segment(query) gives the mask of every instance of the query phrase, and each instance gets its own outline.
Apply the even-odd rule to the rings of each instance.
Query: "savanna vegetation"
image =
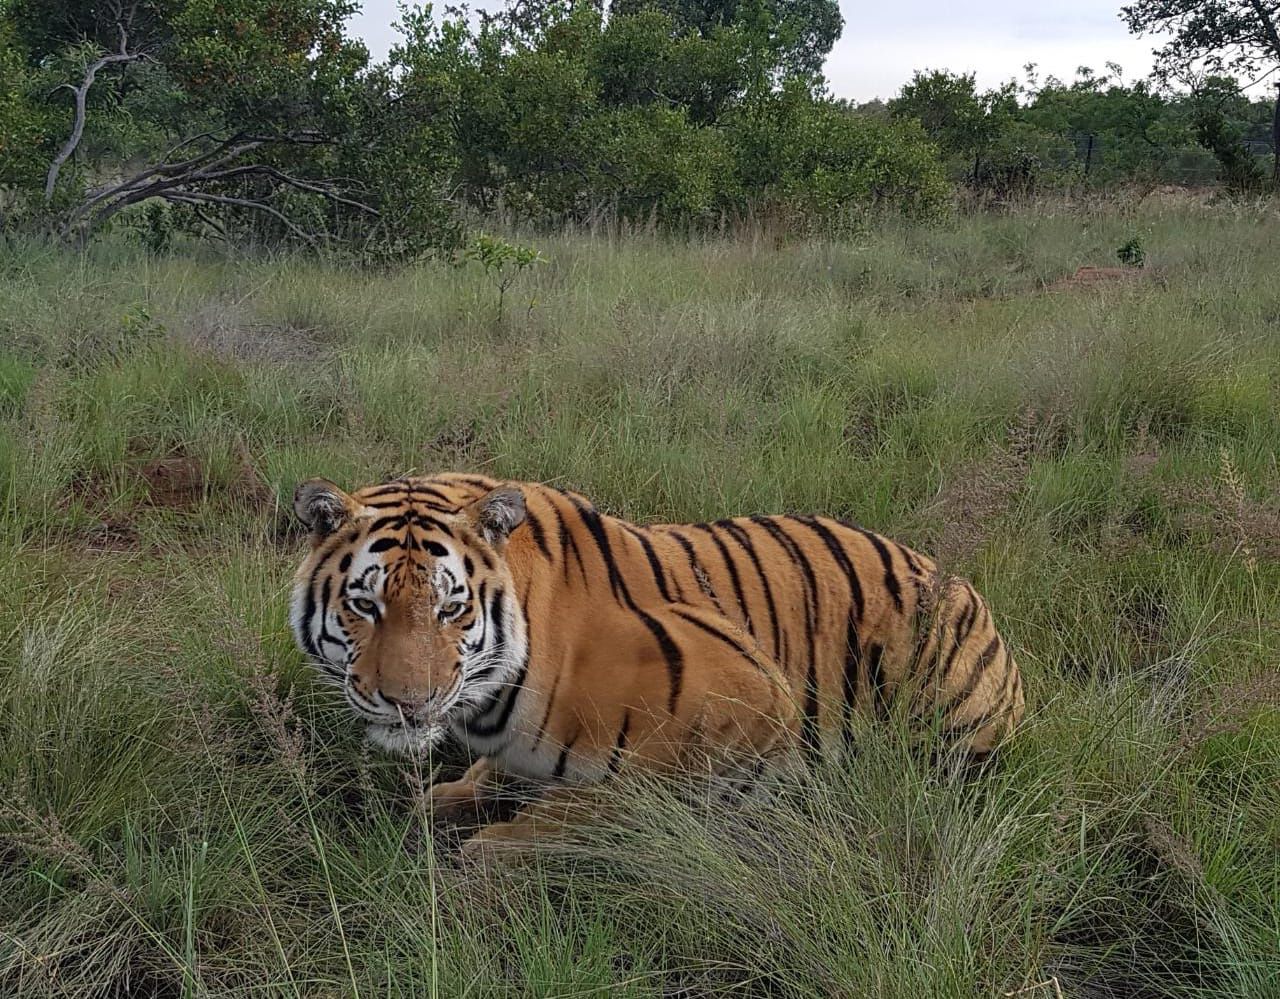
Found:
[[[1280,65],[1275,2],[1137,0],[1122,11],[1133,31],[1170,31],[1152,80],[1125,82],[1118,67],[982,90],[971,76],[925,69],[885,103],[834,99],[820,73],[842,23],[835,0],[523,2],[491,15],[407,7],[399,44],[379,63],[348,32],[349,0],[0,0],[0,995],[17,997],[390,996],[1268,997],[1280,995],[1280,228],[1268,142],[1280,118],[1252,83]],[[286,631],[286,591],[306,541],[287,511],[294,483],[317,473],[347,485],[444,468],[563,483],[630,519],[701,520],[748,512],[819,512],[848,518],[932,553],[987,594],[1027,680],[1029,716],[1019,736],[982,772],[909,749],[892,723],[866,732],[854,757],[828,760],[791,786],[769,775],[746,797],[699,779],[659,785],[631,775],[608,789],[597,819],[504,866],[457,865],[457,831],[432,824],[423,790],[453,759],[393,759],[369,750],[343,704],[315,679]]]
[[[502,316],[492,269],[425,263],[377,275],[340,263],[158,254],[112,239],[76,256],[38,241],[10,246],[0,298],[0,993],[23,996],[832,995],[993,997],[1044,983],[1026,995],[1273,996],[1280,976],[1280,467],[1280,288],[1273,271],[1280,219],[1270,204],[1149,199],[1037,203],[1004,215],[959,216],[931,225],[889,218],[853,240],[540,236],[542,258],[507,283]],[[929,550],[988,594],[1027,677],[1029,719],[994,767],[975,776],[910,752],[890,725],[804,781],[741,799],[705,787],[625,782],[610,791],[607,817],[521,861],[487,869],[454,865],[453,839],[425,816],[422,790],[442,761],[390,759],[366,749],[347,711],[299,658],[284,624],[287,581],[306,543],[285,513],[294,482],[317,472],[348,484],[448,467],[569,484],[629,518],[700,519],[747,511],[821,511],[850,518]],[[1078,266],[1114,264],[1120,246],[1146,263],[1100,284]]]
[[[1044,193],[1177,183],[1252,195],[1275,185],[1277,108],[1261,86],[1280,64],[1276,4],[1145,0],[1123,11],[1134,31],[1176,32],[1153,79],[1125,81],[1120,67],[1083,68],[1070,84],[1029,68],[1025,79],[982,91],[973,77],[936,68],[916,73],[890,101],[851,102],[830,95],[821,68],[843,25],[837,0],[617,0],[610,4],[526,0],[491,14],[427,6],[402,9],[399,41],[380,62],[346,28],[353,0],[3,0],[0,4],[0,230],[82,244],[115,229],[159,250],[195,239],[238,252],[302,248],[376,265],[456,253],[470,230],[497,226],[643,225],[671,232],[723,232],[759,220],[818,235],[846,232],[884,211],[924,220],[946,215],[957,187],[979,205]]]

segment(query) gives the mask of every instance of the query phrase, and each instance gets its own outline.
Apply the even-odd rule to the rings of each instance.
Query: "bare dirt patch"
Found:
[[[1132,285],[1150,279],[1152,273],[1145,269],[1133,267],[1101,267],[1085,266],[1078,268],[1073,275],[1059,279],[1048,286],[1049,291],[1086,289],[1112,285]]]
[[[236,449],[231,473],[221,480],[211,475],[205,463],[198,458],[180,449],[162,457],[149,460],[137,471],[146,486],[147,497],[144,502],[146,506],[190,512],[208,501],[260,507],[274,504],[274,494],[262,479],[246,450],[241,446]]]
[[[165,510],[189,516],[208,506],[264,511],[276,508],[275,494],[262,477],[242,444],[233,452],[231,468],[213,471],[204,460],[180,447],[159,457],[144,458],[139,454],[127,460],[116,477],[88,471],[74,478],[59,504],[64,510],[79,507],[97,521],[73,532],[76,543],[87,550],[114,553],[136,552],[143,548],[136,518],[143,510]],[[141,443],[130,450],[143,451]]]
[[[207,479],[203,465],[192,457],[180,454],[149,460],[140,470],[139,475],[146,485],[146,505],[161,508],[188,511],[199,505],[205,496]]]

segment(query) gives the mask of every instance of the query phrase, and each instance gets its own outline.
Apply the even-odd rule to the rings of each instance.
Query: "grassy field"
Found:
[[[300,262],[228,262],[206,254],[156,258],[117,244],[82,257],[30,245],[0,251],[0,988],[3,996],[735,996],[1038,997],[1079,996],[1280,996],[1280,210],[1185,203],[1053,205],[922,228],[892,223],[848,243],[534,238],[548,260],[508,290],[505,320],[495,321],[496,293],[479,272],[432,265],[382,276]],[[529,861],[486,871],[454,866],[447,844],[424,831],[422,792],[430,768],[369,753],[342,705],[312,681],[285,628],[285,587],[305,544],[285,515],[294,482],[317,473],[351,486],[411,470],[473,469],[573,486],[629,518],[702,519],[746,512],[816,511],[847,517],[932,552],[986,592],[1026,674],[1029,722],[993,771],[966,781],[909,754],[891,731],[871,736],[859,754],[796,787],[738,802],[636,781],[616,789],[612,819]],[[1148,268],[1130,281],[1060,283],[1082,265],[1114,265],[1116,247],[1139,237]]]

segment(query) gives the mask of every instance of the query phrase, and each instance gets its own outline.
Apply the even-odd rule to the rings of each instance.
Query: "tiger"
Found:
[[[479,812],[508,778],[536,783],[543,795],[506,821],[483,825],[462,845],[466,854],[534,839],[549,825],[550,804],[633,766],[664,773],[687,766],[692,749],[715,750],[724,762],[786,753],[819,754],[854,742],[858,722],[874,724],[899,709],[910,720],[928,721],[967,757],[983,758],[1009,737],[1025,713],[1022,677],[985,601],[967,580],[942,574],[933,560],[909,547],[844,521],[814,515],[746,516],[706,523],[638,525],[606,514],[580,493],[548,485],[455,472],[391,480],[349,493],[324,478],[299,484],[292,508],[310,535],[310,549],[293,579],[290,624],[299,648],[340,690],[372,743],[396,754],[419,755],[453,736],[475,761],[460,778],[431,786],[430,805],[442,815]]]

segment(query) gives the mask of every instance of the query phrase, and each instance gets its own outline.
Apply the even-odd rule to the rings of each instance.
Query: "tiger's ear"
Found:
[[[294,493],[293,507],[296,515],[312,532],[313,541],[317,541],[331,534],[351,518],[359,505],[355,499],[327,479],[315,478],[299,484]]]
[[[503,543],[514,529],[525,520],[526,514],[525,500],[520,490],[510,487],[498,487],[465,507],[462,512],[471,521],[490,544],[497,545]]]

